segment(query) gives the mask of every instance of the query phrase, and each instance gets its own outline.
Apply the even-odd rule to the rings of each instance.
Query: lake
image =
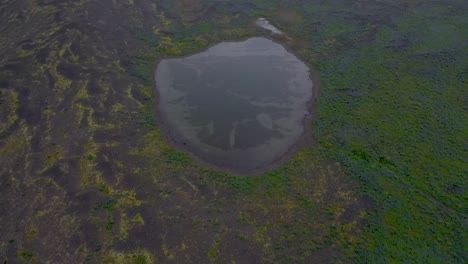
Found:
[[[160,60],[155,74],[158,108],[162,125],[171,142],[175,143],[176,147],[207,164],[239,173],[245,173],[269,168],[290,153],[303,137],[310,109],[309,103],[313,95],[313,83],[310,77],[310,68],[281,45],[269,39],[257,37],[237,42],[223,42],[204,51],[187,57]]]

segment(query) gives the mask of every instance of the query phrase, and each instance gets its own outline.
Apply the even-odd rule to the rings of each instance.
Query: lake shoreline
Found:
[[[172,147],[185,153],[197,162],[209,168],[234,175],[243,176],[256,176],[278,168],[284,165],[300,150],[305,147],[312,146],[314,142],[312,133],[312,126],[315,115],[316,102],[319,95],[321,85],[319,75],[315,67],[301,58],[297,53],[297,49],[294,49],[291,44],[292,39],[286,35],[268,34],[260,34],[253,36],[232,40],[226,40],[215,43],[199,51],[187,55],[177,56],[163,56],[156,61],[153,73],[153,90],[155,98],[154,110],[157,116],[158,127],[169,145]],[[252,169],[245,169],[240,166],[230,166],[217,162],[209,162],[203,158],[199,149],[198,149],[177,138],[182,138],[178,132],[168,124],[167,116],[160,105],[160,94],[157,87],[156,78],[156,71],[160,62],[166,59],[183,58],[189,57],[197,53],[203,52],[221,43],[230,42],[241,42],[256,37],[260,37],[268,39],[280,45],[308,67],[309,78],[312,82],[312,94],[306,105],[307,114],[302,119],[302,123],[303,131],[296,141],[279,157],[268,163],[268,165]],[[261,32],[267,31],[262,28]]]

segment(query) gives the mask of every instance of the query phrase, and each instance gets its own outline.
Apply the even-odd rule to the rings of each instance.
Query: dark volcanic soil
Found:
[[[196,21],[209,14],[213,21],[235,21],[236,13],[216,14],[218,8],[237,8],[230,4],[191,8],[192,1],[176,1],[182,13],[168,9],[166,15],[163,3],[137,0],[125,2],[106,1],[40,2],[35,4],[19,1],[2,3],[0,14],[3,22],[0,38],[2,56],[0,67],[2,124],[0,128],[1,200],[0,257],[8,263],[27,261],[38,263],[157,263],[172,261],[177,263],[236,262],[242,263],[314,259],[318,248],[335,248],[334,258],[344,258],[346,250],[338,243],[329,239],[333,219],[356,230],[352,223],[362,218],[355,208],[362,208],[361,201],[346,196],[326,195],[340,189],[352,187],[337,164],[324,165],[321,160],[311,165],[306,153],[294,161],[305,165],[281,170],[250,180],[210,170],[169,147],[160,133],[154,115],[151,74],[158,56],[175,55],[197,49],[197,40],[203,46],[225,39],[235,39],[258,33],[249,19],[245,29],[228,29],[210,39],[202,34],[188,46],[179,49],[172,39],[183,21]],[[342,210],[353,209],[352,217],[341,222],[339,215],[324,213],[332,200]],[[240,5],[238,15],[245,11]]]
[[[466,250],[465,161],[466,121],[459,116],[466,112],[466,40],[466,1],[383,0],[379,1],[309,1],[249,0],[225,1],[199,0],[114,0],[46,1],[4,0],[0,4],[0,263],[346,263],[411,262],[466,263]],[[170,146],[162,135],[159,116],[154,112],[158,99],[153,95],[155,63],[163,58],[192,54],[220,42],[270,34],[253,26],[257,17],[265,17],[294,40],[289,44],[301,60],[318,66],[322,83],[312,129],[315,143],[305,145],[285,164],[261,175],[239,176],[209,168]]]

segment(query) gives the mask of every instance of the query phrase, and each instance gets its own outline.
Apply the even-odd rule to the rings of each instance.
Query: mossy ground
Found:
[[[238,1],[172,0],[90,1],[56,2],[6,1],[0,8],[0,16],[4,26],[0,26],[0,193],[0,261],[8,263],[162,263],[171,261],[175,263],[319,263],[362,262],[461,263],[466,262],[466,161],[465,154],[468,123],[466,116],[467,54],[465,41],[467,33],[466,3],[462,1],[310,1],[242,0]],[[178,56],[195,52],[222,40],[233,40],[267,33],[255,28],[252,21],[261,15],[293,37],[293,48],[302,59],[318,67],[322,85],[313,126],[314,144],[303,148],[285,166],[258,176],[243,177],[209,169],[169,146],[160,132],[153,93],[153,72],[157,61],[165,56]]]

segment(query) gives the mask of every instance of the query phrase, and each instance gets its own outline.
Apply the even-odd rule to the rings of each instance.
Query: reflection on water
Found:
[[[167,59],[160,62],[156,71],[156,81],[161,113],[168,124],[170,130],[179,142],[185,142],[189,150],[206,162],[240,171],[246,171],[265,167],[288,151],[303,133],[304,129],[302,121],[308,113],[307,103],[312,95],[312,84],[307,66],[277,43],[264,38],[252,38],[242,42],[227,42],[219,44],[203,52],[185,58]]]

